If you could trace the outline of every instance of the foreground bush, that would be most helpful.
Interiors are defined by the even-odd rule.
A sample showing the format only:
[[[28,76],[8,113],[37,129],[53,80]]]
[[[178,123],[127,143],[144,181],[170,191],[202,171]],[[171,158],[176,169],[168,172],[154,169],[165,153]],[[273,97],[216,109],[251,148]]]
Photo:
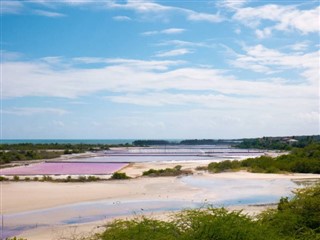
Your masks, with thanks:
[[[293,198],[289,202],[288,198],[283,198],[281,199],[277,210],[270,210],[265,212],[261,214],[260,218],[260,222],[270,228],[277,230],[278,234],[284,236],[289,236],[295,239],[307,239],[313,240],[320,239],[320,184],[316,185],[316,186],[298,190]]]
[[[277,209],[264,212],[255,219],[236,211],[230,212],[223,208],[219,209],[210,208],[206,209],[188,210],[183,211],[174,215],[170,221],[165,221],[150,219],[144,217],[131,220],[117,220],[107,225],[106,231],[95,236],[94,240],[109,240],[113,239],[130,240],[196,240],[194,239],[203,240],[320,240],[320,183],[318,185],[297,191],[294,199],[282,198]]]
[[[166,222],[164,221],[149,219],[144,217],[131,220],[117,220],[107,226],[107,230],[102,234],[97,236],[97,239],[106,240],[116,239],[127,240],[147,240],[151,239],[156,240],[193,240],[197,239],[202,240],[210,239],[229,240],[273,240],[277,239],[281,240],[286,238],[281,238],[273,231],[244,215],[239,212],[229,212],[224,209],[218,209],[208,208],[210,209],[190,210],[183,211],[175,216],[174,220]]]

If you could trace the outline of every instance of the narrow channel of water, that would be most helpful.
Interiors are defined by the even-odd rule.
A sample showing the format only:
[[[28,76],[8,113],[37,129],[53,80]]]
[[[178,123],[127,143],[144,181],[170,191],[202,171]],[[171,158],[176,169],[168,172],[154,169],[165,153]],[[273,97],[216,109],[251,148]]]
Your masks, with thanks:
[[[4,228],[1,230],[4,238],[16,235],[27,230],[39,227],[81,223],[85,223],[122,216],[140,214],[153,212],[174,211],[189,208],[199,208],[205,205],[210,205],[215,207],[241,205],[262,204],[275,203],[283,196],[290,196],[292,190],[298,187],[295,183],[288,179],[209,179],[198,176],[187,176],[180,179],[181,182],[191,187],[202,189],[196,199],[205,199],[207,195],[216,195],[218,198],[210,199],[206,202],[202,201],[156,200],[158,199],[128,201],[106,200],[66,205],[58,207],[40,210],[3,215]]]

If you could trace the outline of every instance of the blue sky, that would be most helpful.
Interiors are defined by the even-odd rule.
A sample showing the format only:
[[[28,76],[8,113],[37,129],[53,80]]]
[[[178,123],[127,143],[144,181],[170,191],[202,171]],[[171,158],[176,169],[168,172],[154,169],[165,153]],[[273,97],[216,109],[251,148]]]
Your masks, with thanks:
[[[248,0],[190,1],[112,0],[12,1],[3,0],[1,4],[1,93],[2,139],[92,138],[90,139],[141,138],[231,138],[319,134],[319,80],[320,14],[319,1],[258,1]]]

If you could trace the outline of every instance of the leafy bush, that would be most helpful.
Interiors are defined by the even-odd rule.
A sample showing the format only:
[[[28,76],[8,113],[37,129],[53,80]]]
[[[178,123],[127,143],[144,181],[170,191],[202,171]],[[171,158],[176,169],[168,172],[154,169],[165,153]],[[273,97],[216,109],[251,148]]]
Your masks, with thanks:
[[[126,173],[122,173],[117,172],[113,173],[113,174],[111,178],[112,179],[119,179],[117,180],[123,179],[127,179],[131,178],[127,176]]]
[[[143,171],[143,176],[157,177],[160,176],[176,176],[184,174],[192,174],[192,172],[187,170],[182,170],[181,168],[183,167],[180,165],[178,165],[173,168],[159,169],[160,170],[150,169],[147,171]]]
[[[270,210],[265,212],[260,215],[260,222],[270,228],[274,229],[281,235],[293,237],[293,239],[320,239],[320,183],[318,185],[311,187],[303,189],[297,190],[294,197],[289,201],[288,198],[282,198],[279,203],[277,210]]]
[[[173,215],[170,221],[165,221],[150,219],[144,217],[131,220],[117,220],[107,225],[106,231],[95,236],[95,240],[108,240],[112,239],[131,240],[147,240],[151,239],[156,240],[191,240],[195,239],[202,240],[320,240],[320,183],[318,185],[297,191],[294,199],[282,198],[278,205],[278,209],[269,210],[263,213],[254,219],[237,211],[228,211],[224,208],[218,209],[211,208],[191,210],[185,210]]]

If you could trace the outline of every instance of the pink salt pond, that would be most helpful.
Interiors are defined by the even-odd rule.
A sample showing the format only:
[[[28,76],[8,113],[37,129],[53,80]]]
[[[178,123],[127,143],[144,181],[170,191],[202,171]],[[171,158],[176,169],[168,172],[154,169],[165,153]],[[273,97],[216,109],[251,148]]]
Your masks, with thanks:
[[[103,163],[95,162],[45,162],[41,163],[24,166],[15,167],[11,168],[1,169],[0,172],[1,175],[98,175],[111,174],[119,170],[128,165],[128,163],[111,163],[101,162]]]

